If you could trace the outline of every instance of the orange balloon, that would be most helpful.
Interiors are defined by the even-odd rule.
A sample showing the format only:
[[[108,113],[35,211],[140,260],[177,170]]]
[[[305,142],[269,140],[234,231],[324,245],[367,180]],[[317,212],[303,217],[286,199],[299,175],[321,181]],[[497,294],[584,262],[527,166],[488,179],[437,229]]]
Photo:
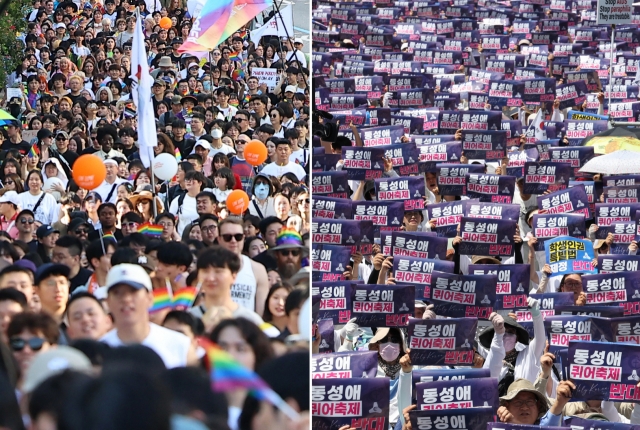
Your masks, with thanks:
[[[159,24],[162,29],[169,29],[172,27],[172,23],[171,19],[167,17],[162,17],[159,23]]]
[[[246,161],[253,166],[258,166],[265,162],[268,155],[267,148],[264,143],[258,140],[252,140],[247,143],[245,147],[244,156]]]
[[[246,192],[242,190],[233,190],[228,196],[226,202],[227,209],[233,214],[240,215],[245,212],[248,208],[249,202],[249,198]]]
[[[102,159],[92,154],[86,154],[79,157],[72,166],[72,175],[75,182],[79,187],[89,190],[92,190],[100,186],[106,177],[106,168]]]

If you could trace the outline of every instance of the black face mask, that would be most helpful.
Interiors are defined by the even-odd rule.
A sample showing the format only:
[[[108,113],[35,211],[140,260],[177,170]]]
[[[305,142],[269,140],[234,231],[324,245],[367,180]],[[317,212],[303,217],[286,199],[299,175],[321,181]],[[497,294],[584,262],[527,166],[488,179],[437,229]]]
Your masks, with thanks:
[[[21,112],[21,105],[19,104],[11,104],[9,109],[12,116],[17,117]]]

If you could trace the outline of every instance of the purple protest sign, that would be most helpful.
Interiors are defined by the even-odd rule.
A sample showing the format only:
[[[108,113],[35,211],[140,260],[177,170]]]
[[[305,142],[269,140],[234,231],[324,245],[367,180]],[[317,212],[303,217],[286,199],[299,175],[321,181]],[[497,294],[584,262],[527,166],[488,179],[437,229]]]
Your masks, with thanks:
[[[469,368],[463,367],[458,369],[446,368],[428,368],[418,369],[414,368],[412,374],[412,386],[418,383],[448,380],[460,380],[486,378],[490,378],[490,370],[483,368]],[[447,323],[450,321],[464,321],[468,319],[462,318],[460,319],[450,319],[446,321],[440,320],[441,323]],[[416,402],[416,394],[415,390],[412,390],[412,401]],[[424,320],[434,322],[439,320]]]
[[[586,419],[575,417],[566,417],[563,421],[565,425],[569,426],[571,429],[580,430],[590,429],[607,430],[638,430],[638,426],[630,424],[624,424],[617,422],[609,422],[597,420]]]
[[[426,382],[416,384],[417,410],[465,409],[469,408],[490,407],[495,411],[499,405],[497,381],[497,378],[479,378],[473,379]]]
[[[603,175],[603,182],[604,186],[608,187],[619,186],[626,186],[640,184],[640,175]]]
[[[507,174],[514,177],[519,178],[524,176],[524,167],[525,163],[530,162],[535,162],[538,158],[538,151],[534,148],[520,150],[508,152],[509,162],[507,166]]]
[[[636,305],[627,305],[627,303],[640,302],[640,273],[634,272],[621,271],[621,272],[604,273],[589,275],[583,275],[582,279],[583,289],[586,293],[588,305],[619,304],[629,309],[640,306],[640,303]],[[634,314],[631,312],[624,314],[629,315]]]
[[[583,140],[589,137],[604,131],[608,129],[608,121],[604,120],[597,121],[579,120],[565,120],[565,135],[569,141],[569,146],[578,146],[582,145]]]
[[[432,272],[431,296],[428,300],[436,306],[434,310],[436,314],[455,318],[472,317],[487,319],[493,310],[493,305],[496,295],[497,275],[459,275],[440,272]]]
[[[357,318],[356,322],[359,326],[366,327],[403,327],[407,325],[409,318],[414,315],[415,303],[415,286],[393,285],[381,285],[353,284],[351,292],[352,316]]]
[[[337,164],[341,158],[341,154],[325,154],[319,155],[313,154],[313,159],[312,172],[320,172],[337,171]]]
[[[501,120],[502,122],[502,116],[501,112],[483,111],[485,112],[476,112],[462,113],[460,120],[460,128],[464,131],[481,131],[500,130]]]
[[[510,204],[512,201],[515,188],[515,184],[516,178],[512,176],[497,175],[491,174],[479,174],[473,173],[466,175],[466,195],[470,198],[476,198],[483,202],[488,202]]]
[[[603,400],[640,402],[640,391],[637,387],[639,377],[637,373],[640,368],[640,346],[621,343],[610,343],[575,341],[569,343],[568,359],[569,363],[569,377],[576,387],[572,392],[572,400],[578,401],[594,399]]]
[[[397,231],[402,227],[405,208],[404,202],[388,201],[358,201],[352,203],[353,207],[353,219],[357,221],[363,221],[368,220],[373,222],[374,228],[374,235],[378,236],[380,231]]]
[[[375,378],[377,370],[377,351],[352,351],[348,352],[329,353],[320,355],[316,354],[312,354],[311,364],[312,378],[316,379],[339,378],[337,379],[356,378]]]
[[[351,256],[351,247],[347,246],[339,246],[313,243],[312,248],[312,281],[339,281],[343,279],[343,275],[349,263]]]
[[[588,198],[584,185],[579,185],[567,189],[536,197],[538,207],[542,213],[556,214],[561,213],[580,213],[584,215],[586,219],[591,219],[591,214],[589,209]]]
[[[634,102],[632,103],[612,103],[609,108],[608,113],[612,119],[619,121],[623,121],[632,122],[637,121],[640,117],[640,102]]]
[[[333,320],[331,319],[320,319],[317,324],[318,324],[318,335],[321,337],[321,341],[319,345],[319,353],[330,353],[334,352],[335,344],[335,336]]]
[[[632,343],[640,346],[640,316],[624,317],[618,316],[610,319],[614,336],[615,342],[626,343]]]
[[[520,142],[520,137],[523,131],[521,122],[517,120],[506,120],[501,122],[501,129],[507,133],[507,147],[514,146],[519,146]]]
[[[404,130],[403,126],[388,125],[390,126],[373,127],[365,128],[359,130],[360,134],[364,147],[391,145],[390,144],[400,143],[401,139],[404,134]]]
[[[583,81],[577,81],[572,83],[556,86],[556,98],[560,100],[560,104],[559,109],[563,109],[581,105],[586,99],[586,95],[588,92],[587,84]]]
[[[313,243],[320,244],[327,244],[351,246],[360,244],[361,239],[360,222],[353,220],[338,220],[317,218],[312,221],[312,237]]]
[[[392,256],[404,256],[418,258],[424,258],[445,260],[448,241],[447,238],[439,237],[431,233],[423,232],[399,232],[392,232]]]
[[[438,425],[447,426],[442,428],[453,429],[480,430],[485,430],[487,423],[493,419],[493,412],[492,408],[475,408],[471,409],[464,409],[442,410],[411,411],[409,414],[412,427],[416,429],[437,428]]]
[[[431,285],[431,276],[434,271],[453,273],[455,264],[451,261],[430,259],[401,256],[395,256],[393,259],[393,274],[396,284],[408,284],[415,285],[416,299],[421,300],[430,296],[430,291],[428,287]]]
[[[347,198],[349,189],[348,182],[348,173],[345,171],[332,171],[330,172],[315,172],[312,176],[312,192],[314,196],[323,195],[330,197],[343,198]]]
[[[581,146],[572,148],[560,147],[549,147],[549,157],[550,161],[554,162],[567,163],[573,168],[572,175],[573,177],[578,176],[578,171],[580,167],[584,166],[585,163],[594,157],[594,147],[590,146]]]
[[[565,315],[547,316],[544,321],[545,329],[549,337],[549,350],[553,353],[559,349],[568,347],[570,341],[586,341],[609,342],[613,342],[613,335],[610,322],[605,318],[601,318],[585,316]]]
[[[505,106],[512,107],[518,107],[522,105],[522,98],[524,91],[525,84],[521,81],[513,81],[505,80],[495,81],[491,80],[489,87],[489,97],[488,102],[493,110],[498,110]]]
[[[495,305],[494,310],[511,309],[522,306],[522,302],[526,307],[526,302],[529,284],[530,268],[530,264],[520,264],[498,265],[490,264],[486,265],[474,264],[470,264],[468,270],[470,275],[487,275],[491,274],[497,276]]]
[[[515,252],[514,239],[517,222],[512,220],[480,220],[476,218],[463,217],[461,221],[461,229],[460,233],[462,240],[459,246],[460,255],[510,256]]]
[[[522,81],[525,83],[523,99],[525,103],[534,102],[537,104],[541,102],[553,102],[555,98],[556,81],[555,78],[541,78],[539,79],[530,79]]]
[[[586,236],[586,228],[584,215],[580,214],[534,214],[533,218],[532,229],[533,234],[538,240],[535,246],[535,251],[544,251],[544,241],[561,236],[569,236],[582,239]]]
[[[457,227],[464,213],[465,201],[453,201],[434,204],[428,204],[426,207],[428,221],[435,220],[437,234],[441,237],[453,237],[457,236]]]
[[[395,144],[384,147],[384,156],[392,160],[394,170],[401,176],[407,176],[420,173],[419,165],[418,162],[420,158],[420,153],[415,143],[411,142],[409,143]]]
[[[351,295],[351,288],[352,282],[348,281],[339,281],[335,282],[312,282],[312,295],[320,297],[319,311],[318,318],[323,319],[333,318],[334,325],[345,324],[351,319],[350,315],[351,303],[350,305]]]
[[[506,204],[486,202],[477,202],[473,200],[464,200],[464,216],[470,218],[496,219],[511,220],[518,221],[520,214],[520,206],[515,204]]]
[[[605,306],[607,305],[600,306],[596,305],[582,306],[573,305],[571,306],[557,306],[555,312],[556,315],[580,315],[607,318],[614,318],[624,316],[624,311],[623,307],[613,306]]]
[[[604,203],[636,203],[640,202],[639,198],[640,194],[640,184],[636,185],[626,186],[604,187],[603,191]]]
[[[385,429],[389,427],[389,415],[390,387],[388,378],[360,378],[342,379],[333,378],[329,379],[312,379],[311,401],[313,421],[313,427],[317,430],[337,430],[346,425],[353,426],[357,428]]]
[[[343,170],[348,171],[348,180],[366,180],[380,178],[384,170],[384,157],[385,153],[384,149],[370,147],[366,148],[358,147],[342,147],[342,158],[344,161]]]
[[[637,221],[633,221],[629,222],[616,222],[604,228],[600,228],[597,232],[596,237],[603,236],[606,240],[606,235],[610,232],[613,236],[613,241],[609,248],[609,254],[628,254],[628,248],[631,243],[638,238],[637,229]]]
[[[351,94],[355,92],[355,80],[352,78],[342,78],[338,79],[325,79],[326,88],[330,89],[331,95],[340,94]]]
[[[353,108],[363,107],[367,106],[367,99],[366,95],[362,94],[355,94],[353,95],[332,95],[329,97],[330,103],[330,109],[334,110],[355,109]]]
[[[441,196],[449,195],[460,196],[464,195],[466,184],[466,176],[470,173],[484,173],[485,167],[484,165],[476,164],[468,164],[464,165],[454,164],[436,164],[438,189]]]
[[[490,130],[486,131],[468,130],[462,132],[462,149],[466,157],[469,159],[499,160],[505,157],[507,146],[507,132],[503,130]]]
[[[405,211],[416,210],[423,210],[425,202],[423,196],[426,196],[425,182],[423,176],[412,176],[410,177],[380,178],[375,180],[376,197],[378,201],[392,201],[399,200],[404,201],[404,205]]]
[[[409,320],[408,335],[408,346],[411,350],[410,354],[411,362],[415,365],[472,365],[474,353],[473,348],[478,318],[462,318],[427,320],[412,318]]]
[[[539,430],[541,426],[533,425],[529,425],[513,424],[498,422],[488,422],[485,430]],[[545,430],[559,430],[566,429],[566,427],[560,427],[544,426]]]
[[[393,97],[389,101],[389,106],[402,108],[421,107],[429,107],[433,106],[433,98],[434,90],[423,88],[421,89],[400,90],[392,93]]]
[[[450,133],[454,134],[460,127],[462,115],[462,111],[440,111],[438,115],[438,134],[445,134]]]
[[[345,219],[352,219],[352,200],[348,199],[334,198],[319,195],[317,196],[313,196],[312,201],[312,218]]]
[[[525,163],[524,170],[524,184],[523,193],[540,195],[547,191],[554,192],[560,190],[566,189],[573,172],[572,167],[567,164],[554,162],[531,162]]]
[[[419,145],[418,147],[420,164],[420,170],[426,172],[434,172],[436,169],[436,165],[442,163],[452,163],[459,162],[462,152],[462,146],[461,142],[455,141],[451,142]]]
[[[621,203],[595,203],[595,214],[596,224],[602,227],[611,225],[618,222],[629,222],[635,220],[636,211],[640,208],[640,204],[629,203],[625,204]]]

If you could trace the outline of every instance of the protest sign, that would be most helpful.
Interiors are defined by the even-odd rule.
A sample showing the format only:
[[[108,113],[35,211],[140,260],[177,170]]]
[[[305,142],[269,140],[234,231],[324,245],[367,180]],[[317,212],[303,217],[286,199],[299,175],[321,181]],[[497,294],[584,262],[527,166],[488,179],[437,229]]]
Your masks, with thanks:
[[[511,204],[513,198],[516,178],[511,176],[488,174],[479,174],[473,173],[466,175],[466,187],[465,194],[470,198],[476,198],[482,202],[490,202]]]
[[[596,305],[580,306],[575,305],[571,306],[557,306],[555,315],[579,315],[606,318],[614,318],[623,316],[625,308],[617,306],[600,306]]]
[[[488,430],[538,430],[542,427],[535,425],[530,425],[514,424],[498,422],[488,422],[486,428]],[[544,430],[557,430],[566,429],[566,427],[560,427],[544,426]]]
[[[337,220],[331,219],[317,218],[312,221],[312,237],[313,243],[322,244],[353,246],[363,243],[368,244],[373,244],[373,226],[371,222],[350,220]],[[370,229],[366,226],[369,222]]]
[[[615,317],[610,320],[615,341],[615,342],[626,343],[630,343],[640,345],[640,315],[636,316],[628,317]]]
[[[573,147],[582,145],[583,140],[608,129],[608,121],[602,121],[604,120],[597,121],[575,120],[565,120],[565,135],[569,142],[569,146]],[[583,82],[579,83],[583,85]]]
[[[415,285],[415,299],[420,300],[429,296],[430,291],[428,287],[431,285],[431,276],[434,271],[453,273],[455,264],[451,261],[441,260],[435,260],[423,258],[415,258],[403,256],[395,256],[393,259],[393,276],[397,285],[406,284]]]
[[[471,275],[482,275],[493,274],[497,275],[496,294],[494,310],[513,309],[524,306],[526,308],[530,271],[530,264],[516,264],[500,265],[488,264],[484,265],[478,264],[472,264],[468,266],[468,273]]]
[[[312,281],[338,281],[342,280],[343,274],[345,272],[351,258],[351,247],[347,246],[341,246],[313,243],[312,248]]]
[[[630,302],[640,302],[640,272],[632,271],[622,271],[620,272],[604,273],[588,275],[582,277],[583,290],[585,291],[588,305],[619,304],[630,310],[640,305],[631,305]],[[626,313],[624,314],[629,316],[632,312]]]
[[[483,319],[488,319],[493,309],[496,293],[497,275],[459,275],[434,271],[432,277],[429,300],[435,306],[434,310],[436,314],[455,318],[472,317]],[[428,291],[425,287],[425,297]]]
[[[628,203],[595,203],[595,216],[596,224],[601,227],[611,225],[618,222],[629,222],[635,220],[636,211],[640,208],[640,204]]]
[[[572,400],[578,401],[594,399],[603,400],[640,402],[640,390],[636,387],[640,378],[638,374],[640,367],[640,346],[620,343],[611,343],[572,341],[569,345],[568,357],[569,367],[569,377],[576,387],[572,392]]]
[[[472,368],[462,367],[457,369],[447,368],[426,368],[420,369],[414,368],[412,375],[412,385],[422,382],[429,382],[447,380],[459,380],[485,378],[490,377],[490,370],[486,368]],[[415,402],[416,394],[414,389],[412,395],[412,400]],[[463,321],[467,319],[450,319],[450,321]],[[436,320],[427,320],[430,321],[438,321]],[[444,323],[448,321],[440,321]]]
[[[415,301],[415,286],[387,285],[353,284],[351,291],[352,317],[357,318],[356,322],[359,326],[366,327],[395,327],[406,326],[408,323],[408,319],[414,315]]]
[[[419,152],[419,162],[420,171],[425,172],[432,172],[436,170],[436,165],[442,163],[458,163],[462,152],[462,146],[461,142],[453,141],[448,142],[429,144],[419,144],[417,148]]]
[[[312,194],[315,196],[320,195],[324,195],[328,197],[347,198],[349,189],[348,182],[348,172],[344,171],[332,171],[328,172],[314,172],[311,180],[312,188]]]
[[[609,342],[613,342],[613,334],[610,321],[605,318],[601,318],[586,316],[564,315],[547,316],[544,321],[545,329],[549,337],[549,349],[552,353],[557,350],[568,346],[570,341],[586,341]]]
[[[417,258],[425,258],[445,260],[448,241],[446,238],[438,237],[432,233],[422,232],[392,232],[392,256],[405,256]]]
[[[582,105],[586,99],[586,94],[588,93],[587,84],[583,81],[577,81],[572,83],[556,86],[556,98],[560,100],[560,109],[563,109]]]
[[[374,235],[378,236],[380,231],[392,231],[399,230],[403,226],[404,208],[404,202],[388,201],[358,201],[352,203],[353,207],[353,219],[357,221],[369,220],[373,222],[374,228]]]
[[[610,422],[598,420],[586,419],[573,416],[574,417],[565,417],[564,424],[568,426],[573,430],[589,430],[593,429],[604,430],[637,430],[638,425],[629,424],[625,424],[618,422]]]
[[[514,255],[514,239],[517,222],[512,220],[497,219],[489,220],[480,220],[476,218],[463,217],[461,221],[461,227],[460,234],[462,241],[459,246],[460,255],[508,256]]]
[[[566,189],[573,172],[572,166],[566,164],[562,164],[555,162],[550,161],[546,162],[527,162],[524,166],[524,181],[523,194],[542,194],[547,191],[555,192],[556,191]]]
[[[532,233],[537,239],[535,246],[535,251],[543,251],[545,242],[549,239],[556,238],[560,236],[569,236],[582,239],[586,236],[586,228],[584,215],[580,214],[575,214],[565,213],[563,214],[534,214],[532,224]]]
[[[423,196],[427,195],[424,178],[421,176],[412,176],[410,177],[383,178],[375,179],[376,196],[378,201],[388,201],[399,200],[404,201],[404,205],[405,211],[416,210],[423,210],[425,204]]]
[[[502,130],[462,130],[462,149],[465,155],[469,159],[500,160],[505,156],[507,147],[507,132]]]
[[[486,202],[478,202],[474,200],[465,200],[464,203],[465,210],[464,211],[464,216],[468,218],[499,219],[518,221],[520,214],[520,206],[515,204],[506,204]]]
[[[413,141],[408,143],[396,144],[388,145],[384,147],[384,156],[389,159],[391,159],[394,170],[401,176],[406,176],[420,173],[418,161],[420,160],[420,152],[417,146]]]
[[[545,241],[545,251],[546,263],[550,265],[553,275],[561,275],[575,273],[596,273],[596,269],[593,267],[592,262],[595,258],[593,247],[593,243],[587,239],[579,239],[566,236],[563,236]]]
[[[546,318],[550,316],[557,315],[556,307],[565,306],[574,306],[574,297],[573,293],[542,293],[540,294],[530,294],[530,297],[540,301],[540,311],[543,318]],[[515,310],[517,320],[528,332],[531,338],[535,337],[533,318],[529,308],[527,308],[526,300],[525,298],[524,306],[520,309]],[[570,312],[568,315],[572,315]]]
[[[477,164],[466,165],[454,164],[436,164],[437,178],[437,182],[440,195],[448,195],[463,196],[466,188],[466,176],[470,173],[484,173],[484,166]]]
[[[317,335],[321,337],[321,341],[318,347],[320,353],[330,353],[334,352],[335,344],[335,334],[333,320],[331,319],[319,319],[317,323],[318,327]]]
[[[409,414],[412,428],[417,429],[428,429],[439,428],[454,429],[477,430],[485,430],[487,425],[493,418],[493,412],[492,408],[488,408],[482,407],[483,408],[443,410],[434,410],[412,411]]]
[[[318,195],[314,195],[312,199],[312,218],[319,218],[342,219],[352,219],[352,200],[348,199],[335,198]]]
[[[524,176],[524,169],[525,163],[530,162],[535,162],[538,158],[538,151],[534,148],[526,148],[526,149],[508,152],[507,156],[509,160],[505,174],[519,178]]]
[[[417,410],[429,410],[460,409],[489,407],[496,411],[499,404],[497,383],[498,384],[497,378],[479,378],[475,379],[455,380],[446,380],[418,383],[416,385]]]
[[[408,330],[408,345],[412,365],[472,365],[474,355],[473,346],[478,322],[477,318],[461,318],[425,320],[410,318]]]
[[[378,351],[352,351],[348,352],[329,353],[320,355],[318,354],[312,354],[311,364],[312,378],[316,379],[339,378],[337,379],[356,378],[375,378],[377,371],[378,360],[377,359]]]
[[[636,185],[624,186],[604,187],[603,191],[604,203],[636,203],[640,202],[640,184]]]
[[[457,234],[457,228],[464,212],[465,202],[461,201],[454,201],[426,205],[427,215],[428,221],[435,220],[437,235],[443,237],[455,237]]]
[[[378,378],[322,379],[318,378],[312,380],[311,397],[311,402],[314,428],[318,430],[338,430],[345,425],[355,426],[357,428],[366,428],[386,429],[389,425],[389,417],[390,387],[388,378]]]
[[[350,147],[342,147],[342,158],[344,161],[343,170],[348,172],[350,180],[366,180],[380,178],[384,170],[384,159],[385,153],[384,149],[371,147],[365,148],[348,146]]]
[[[278,83],[279,77],[278,70],[273,68],[260,68],[254,67],[251,72],[251,76],[258,78],[259,84],[266,84],[269,90],[272,91],[274,90]]]
[[[634,9],[632,0],[616,0],[615,2],[604,0],[597,0],[597,25],[605,25],[628,24],[632,23],[632,17]]]
[[[588,198],[584,185],[579,185],[571,188],[536,197],[538,207],[542,213],[556,214],[559,213],[580,213],[584,214],[586,219],[591,219],[591,214],[589,209]]]
[[[603,180],[604,186],[608,187],[617,186],[626,186],[640,184],[640,175],[604,175]]]
[[[318,296],[320,300],[318,318],[323,319],[332,318],[335,325],[346,324],[351,318],[351,306],[350,302],[351,298],[351,288],[352,282],[346,281],[324,282],[312,282],[312,296]]]

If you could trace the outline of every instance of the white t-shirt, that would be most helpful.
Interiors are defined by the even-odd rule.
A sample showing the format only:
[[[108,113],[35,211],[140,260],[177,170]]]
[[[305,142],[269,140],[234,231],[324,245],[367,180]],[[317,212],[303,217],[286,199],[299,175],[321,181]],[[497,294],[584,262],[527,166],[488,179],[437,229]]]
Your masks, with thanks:
[[[187,193],[180,208],[179,205],[179,197],[174,198],[170,205],[169,212],[178,216],[178,223],[176,228],[179,235],[181,236],[185,227],[195,220],[199,218],[197,211],[197,203],[195,197],[190,197]]]
[[[191,341],[187,336],[177,332],[152,323],[150,323],[150,330],[149,335],[140,343],[152,349],[161,357],[167,368],[184,367],[187,365],[187,359],[190,347]],[[117,329],[112,329],[99,340],[113,347],[126,346],[118,336]]]
[[[268,176],[280,178],[283,175],[290,172],[295,174],[298,179],[301,180],[307,175],[303,168],[299,165],[290,161],[289,163],[283,166],[279,166],[277,163],[273,162],[266,165],[260,172]]]
[[[305,165],[307,164],[309,156],[309,151],[304,149],[299,149],[291,153],[289,160],[294,163],[298,160],[298,164]]]
[[[42,192],[35,196],[26,191],[19,194],[20,203],[20,207],[23,211],[24,209],[33,210],[43,193],[45,194],[37,209],[35,212],[35,219],[43,224],[51,225],[58,220],[58,214],[57,203],[55,199],[51,194]]]
[[[98,193],[101,197],[103,203],[111,203],[115,204],[117,201],[117,190],[118,186],[127,181],[121,178],[117,177],[113,184],[109,184],[106,180],[97,188],[94,191]],[[108,200],[109,194],[112,194]],[[113,192],[110,191],[113,189]]]
[[[234,154],[236,153],[234,149],[228,145],[227,145],[223,143],[221,147],[219,148],[215,148],[212,146],[209,152],[209,157],[213,157],[216,154],[220,152],[226,155],[230,154]]]
[[[233,190],[232,189],[228,189],[224,191],[221,190],[217,188],[212,188],[214,189],[206,189],[209,190],[213,193],[216,198],[218,202],[226,202],[227,198],[229,195]]]

